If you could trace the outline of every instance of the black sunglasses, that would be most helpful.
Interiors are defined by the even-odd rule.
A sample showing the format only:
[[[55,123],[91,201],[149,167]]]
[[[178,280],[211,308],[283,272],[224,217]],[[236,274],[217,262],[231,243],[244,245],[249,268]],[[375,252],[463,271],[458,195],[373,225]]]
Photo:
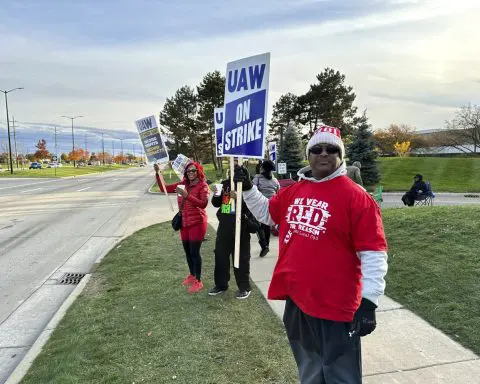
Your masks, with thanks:
[[[186,173],[196,173],[197,171],[197,169],[189,169],[191,170],[187,170]]]
[[[328,155],[339,153],[339,151],[340,151],[338,147],[331,145],[327,145],[326,147],[320,146],[315,146],[309,149],[309,153],[316,154],[314,155],[319,155],[323,153],[324,149]]]

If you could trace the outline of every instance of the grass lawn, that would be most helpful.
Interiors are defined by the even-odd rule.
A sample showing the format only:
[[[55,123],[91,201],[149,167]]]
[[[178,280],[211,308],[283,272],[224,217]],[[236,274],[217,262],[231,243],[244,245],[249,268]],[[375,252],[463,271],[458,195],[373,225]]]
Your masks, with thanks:
[[[87,287],[70,308],[22,383],[138,383],[298,383],[297,370],[281,321],[272,311],[260,292],[255,288],[249,299],[242,301],[234,299],[235,282],[227,293],[218,297],[210,297],[204,292],[190,296],[180,284],[188,271],[178,233],[173,232],[168,222],[141,230],[122,242],[106,256],[95,272]],[[204,282],[208,289],[213,284],[213,252],[215,232],[209,227],[209,239],[202,246]]]
[[[23,170],[14,168],[13,176],[6,168],[3,172],[0,172],[0,177],[19,177],[50,178],[59,177],[76,176],[94,173],[99,172],[103,172],[127,168],[131,167],[127,165],[120,165],[110,166],[88,166],[75,168],[72,166],[64,166],[57,168],[55,173],[55,168],[30,169],[26,168]]]
[[[446,207],[433,207],[406,209],[383,209],[384,223],[389,245],[389,270],[387,276],[386,294],[417,314],[477,354],[480,354],[480,260],[479,256],[480,242],[480,206]]]
[[[405,191],[409,189],[413,183],[413,176],[418,173],[422,174],[425,180],[430,181],[434,192],[480,192],[480,157],[472,158],[450,158],[428,157],[408,157],[406,158],[379,158],[380,169],[382,177],[380,184],[384,186],[384,191]]]
[[[456,192],[460,193],[471,192],[480,192],[480,157],[468,158],[415,157],[399,158],[378,158],[382,178],[379,184],[383,185],[384,191],[405,191],[409,189],[413,183],[413,176],[418,173],[423,174],[425,179],[430,181],[434,192]],[[204,167],[208,179],[215,181],[217,177],[213,164],[205,164]],[[254,172],[255,162],[249,165],[251,172]],[[166,175],[166,183],[170,182],[169,175],[167,170]],[[177,180],[176,175],[172,172],[172,182]],[[152,190],[158,192],[158,188],[155,185]],[[228,165],[225,161],[224,171],[227,169]],[[369,187],[368,190],[374,190],[374,187]]]

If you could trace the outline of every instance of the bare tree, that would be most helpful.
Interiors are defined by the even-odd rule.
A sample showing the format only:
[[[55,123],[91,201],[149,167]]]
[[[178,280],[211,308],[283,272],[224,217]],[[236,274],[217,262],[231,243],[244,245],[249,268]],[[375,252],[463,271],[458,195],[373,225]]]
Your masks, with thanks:
[[[443,136],[444,141],[443,145],[451,146],[465,153],[476,153],[480,148],[480,106],[469,104],[461,107],[456,113],[454,119],[446,122],[446,129]]]

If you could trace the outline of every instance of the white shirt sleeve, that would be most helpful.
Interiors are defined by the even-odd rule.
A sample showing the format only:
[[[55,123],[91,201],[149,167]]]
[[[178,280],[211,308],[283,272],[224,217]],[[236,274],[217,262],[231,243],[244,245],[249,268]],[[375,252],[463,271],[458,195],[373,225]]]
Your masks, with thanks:
[[[379,297],[384,294],[385,286],[385,279],[384,279],[388,269],[387,259],[388,257],[386,251],[360,251],[356,253],[361,262],[362,278],[362,297],[369,300],[378,306]]]
[[[248,208],[258,221],[264,224],[269,225],[273,225],[275,224],[272,219],[269,212],[269,201],[258,189],[255,185],[250,190],[243,192],[242,196]]]

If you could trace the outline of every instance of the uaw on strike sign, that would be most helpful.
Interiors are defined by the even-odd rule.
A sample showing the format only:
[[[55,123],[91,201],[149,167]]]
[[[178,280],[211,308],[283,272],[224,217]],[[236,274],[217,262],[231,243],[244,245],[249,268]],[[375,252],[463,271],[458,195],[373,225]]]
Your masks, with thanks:
[[[224,108],[222,107],[220,108],[214,108],[214,124],[215,128],[216,146],[216,156],[218,157],[222,157],[223,152],[222,147],[222,138],[224,122]]]
[[[265,149],[267,104],[269,81],[270,53],[266,53],[227,63],[227,69],[225,91],[224,122],[222,140],[222,156],[229,157],[263,158]]]

